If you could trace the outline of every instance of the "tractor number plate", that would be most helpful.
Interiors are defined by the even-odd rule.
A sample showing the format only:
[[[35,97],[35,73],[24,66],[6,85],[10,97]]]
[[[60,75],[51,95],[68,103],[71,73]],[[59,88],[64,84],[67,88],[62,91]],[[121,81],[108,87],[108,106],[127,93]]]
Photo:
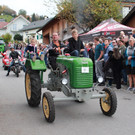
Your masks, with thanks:
[[[89,67],[82,67],[82,73],[89,73]]]

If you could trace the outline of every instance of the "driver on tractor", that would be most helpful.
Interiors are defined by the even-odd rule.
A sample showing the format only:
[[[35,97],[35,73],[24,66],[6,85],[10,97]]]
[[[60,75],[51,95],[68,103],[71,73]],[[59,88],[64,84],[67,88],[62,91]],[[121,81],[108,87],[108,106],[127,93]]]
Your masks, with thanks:
[[[52,42],[49,46],[48,52],[49,54],[48,60],[49,58],[49,63],[54,71],[55,69],[56,71],[57,66],[56,61],[57,56],[61,54],[62,52],[60,51],[66,47],[66,46],[62,44],[59,40],[59,36],[58,33],[53,33],[52,38]]]
[[[6,76],[9,76],[10,70],[14,63],[13,61],[14,59],[18,59],[19,55],[21,58],[21,55],[16,51],[15,50],[13,47],[10,47],[11,54],[10,52],[9,57],[9,58],[13,58],[12,59],[10,66],[8,68],[8,72]],[[23,66],[19,60],[19,65],[21,65],[24,72],[25,72],[25,69],[26,71],[24,64]]]

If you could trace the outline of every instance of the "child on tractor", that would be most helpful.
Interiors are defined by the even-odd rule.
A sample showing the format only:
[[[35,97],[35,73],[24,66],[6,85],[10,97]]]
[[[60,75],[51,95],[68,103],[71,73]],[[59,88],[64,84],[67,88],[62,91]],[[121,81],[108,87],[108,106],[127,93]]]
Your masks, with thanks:
[[[25,50],[25,55],[27,52],[27,58],[28,56],[31,60],[32,58],[32,60],[34,63],[36,59],[39,59],[43,61],[44,59],[43,51],[41,54],[40,52],[40,56],[38,55],[37,48],[35,45],[36,45],[36,40],[33,38],[32,37],[30,45],[27,46]],[[28,55],[29,52],[29,56]]]

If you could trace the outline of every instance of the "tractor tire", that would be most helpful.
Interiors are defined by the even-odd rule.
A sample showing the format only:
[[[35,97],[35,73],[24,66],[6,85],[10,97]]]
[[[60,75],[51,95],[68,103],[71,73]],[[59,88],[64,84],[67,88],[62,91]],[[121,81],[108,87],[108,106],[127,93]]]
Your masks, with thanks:
[[[25,89],[27,101],[29,105],[29,106],[33,107],[37,107],[40,103],[41,99],[41,82],[40,78],[39,71],[26,70],[25,77]]]
[[[108,116],[112,116],[116,111],[117,107],[117,98],[115,92],[108,88],[104,88],[103,91],[105,91],[106,97],[104,98],[100,98],[100,106],[102,111],[104,115]]]
[[[53,98],[51,94],[52,93],[46,92],[43,94],[42,103],[42,105],[43,113],[47,122],[52,123],[55,119],[55,108]]]

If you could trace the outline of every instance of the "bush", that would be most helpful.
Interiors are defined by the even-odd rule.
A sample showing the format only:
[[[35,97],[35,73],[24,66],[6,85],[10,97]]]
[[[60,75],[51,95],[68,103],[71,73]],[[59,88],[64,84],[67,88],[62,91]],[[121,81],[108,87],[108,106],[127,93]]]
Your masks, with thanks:
[[[14,40],[19,41],[23,41],[23,36],[19,35],[21,34],[17,34],[14,36]]]
[[[4,34],[6,35],[2,35],[2,37],[5,43],[7,44],[11,41],[12,37],[13,36],[8,33]]]

